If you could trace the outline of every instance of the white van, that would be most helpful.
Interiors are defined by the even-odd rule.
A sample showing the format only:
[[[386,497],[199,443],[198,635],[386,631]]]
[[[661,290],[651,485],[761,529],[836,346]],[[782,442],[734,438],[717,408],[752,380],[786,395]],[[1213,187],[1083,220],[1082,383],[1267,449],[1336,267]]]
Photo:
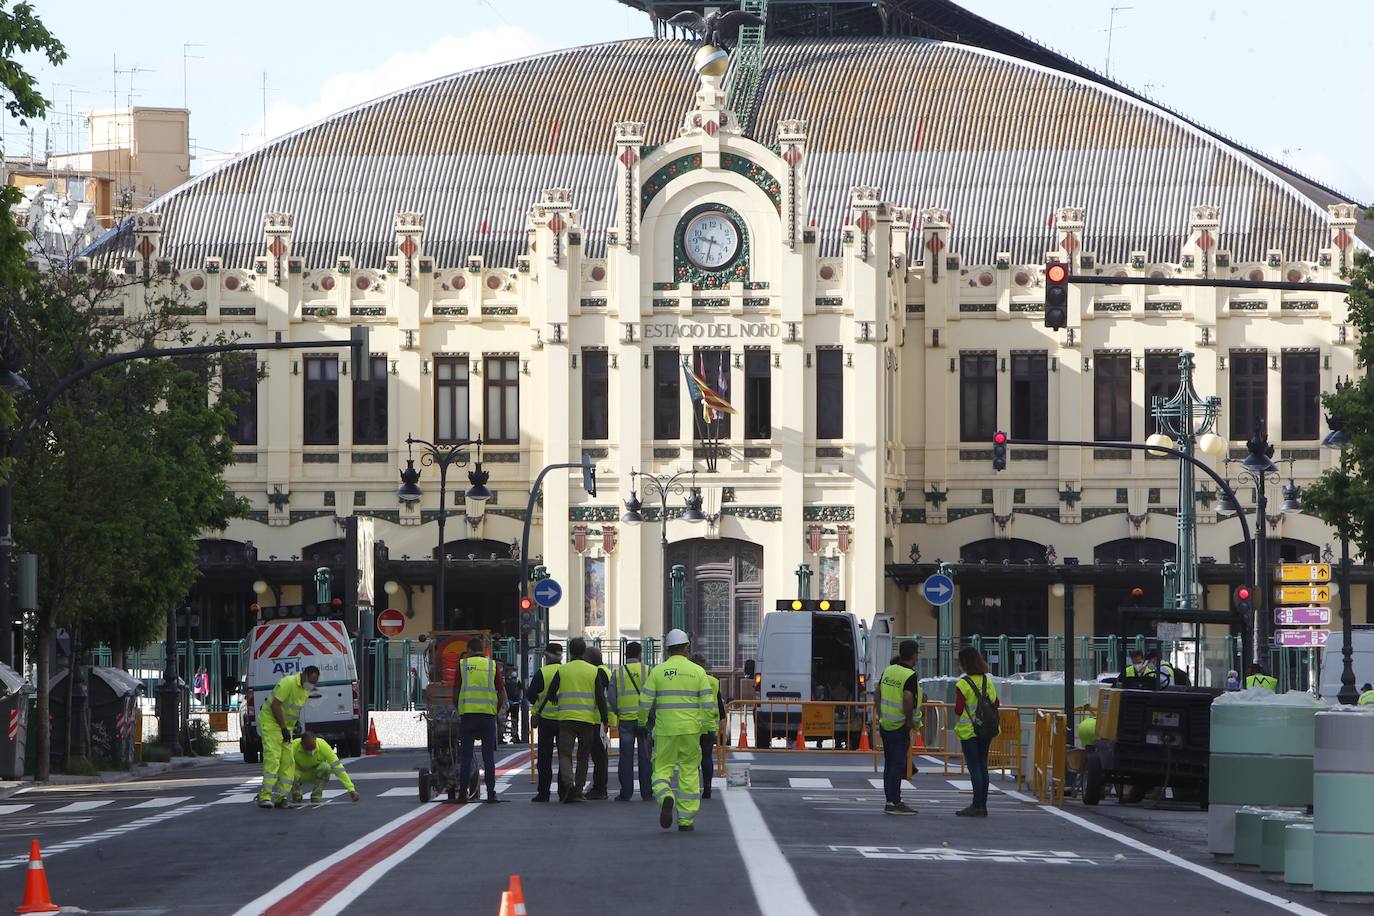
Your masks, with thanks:
[[[1374,683],[1374,625],[1352,625],[1352,665],[1355,676],[1355,686],[1357,693],[1365,683]],[[1343,666],[1341,631],[1337,629],[1332,632],[1322,655],[1320,693],[1324,699],[1335,701],[1340,691]]]
[[[758,645],[758,659],[745,661],[745,673],[753,677],[759,703],[753,722],[755,747],[768,747],[773,739],[795,740],[803,710],[801,704],[810,701],[838,701],[871,703],[870,673],[884,670],[892,654],[894,617],[879,615],[871,628],[843,609],[843,602],[800,601],[778,603],[801,605],[802,609],[773,611],[764,615]],[[857,748],[864,721],[855,708],[837,707],[832,728],[814,723],[804,734],[808,741],[834,740],[837,747]]]
[[[239,669],[244,676],[240,746],[246,763],[260,760],[261,742],[256,723],[281,677],[297,674],[311,664],[320,670],[320,678],[300,717],[301,726],[326,738],[342,757],[361,755],[362,739],[359,728],[359,688],[355,660],[347,630],[342,620],[281,616],[293,613],[294,608],[264,608],[264,614],[278,612],[275,618],[254,627],[246,641]],[[312,614],[317,608],[306,606]]]

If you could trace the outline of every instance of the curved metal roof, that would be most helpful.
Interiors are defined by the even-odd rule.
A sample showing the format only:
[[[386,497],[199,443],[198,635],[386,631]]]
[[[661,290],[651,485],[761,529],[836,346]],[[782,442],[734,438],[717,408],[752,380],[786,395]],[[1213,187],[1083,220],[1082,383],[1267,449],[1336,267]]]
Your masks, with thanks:
[[[1089,217],[1085,245],[1105,262],[1124,262],[1131,250],[1145,249],[1152,259],[1174,259],[1182,242],[1191,204],[1216,204],[1222,212],[1222,244],[1238,261],[1259,260],[1270,247],[1307,260],[1327,245],[1326,212],[1293,182],[1184,121],[1101,84],[967,45],[896,36],[770,41],[755,121],[763,143],[773,143],[778,118],[808,119],[810,200],[823,252],[835,251],[851,185],[872,184],[897,205],[948,207],[955,221],[954,248],[970,263],[990,263],[999,250],[1025,262],[1039,261],[1052,239],[1047,217],[1059,206],[1085,206]],[[149,208],[164,213],[164,249],[183,267],[220,254],[229,266],[246,266],[264,250],[262,215],[278,209],[294,215],[293,253],[319,265],[347,253],[364,266],[381,266],[393,251],[392,215],[403,209],[425,213],[425,251],[450,266],[474,254],[507,266],[525,249],[525,215],[543,187],[570,187],[588,228],[588,254],[599,255],[613,215],[613,122],[643,119],[650,144],[673,137],[695,89],[690,42],[638,39],[555,52],[441,78],[340,113],[230,161],[165,195]],[[128,229],[112,231],[95,249],[115,251]]]

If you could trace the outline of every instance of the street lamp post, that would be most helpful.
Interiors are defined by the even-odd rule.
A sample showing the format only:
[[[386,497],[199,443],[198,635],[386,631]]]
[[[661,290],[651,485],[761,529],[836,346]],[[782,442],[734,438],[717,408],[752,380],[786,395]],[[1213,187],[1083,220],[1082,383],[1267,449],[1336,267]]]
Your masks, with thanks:
[[[1343,705],[1356,705],[1359,698],[1353,664],[1353,640],[1350,599],[1350,533],[1347,485],[1352,467],[1349,449],[1350,438],[1344,427],[1344,417],[1330,416],[1326,419],[1331,430],[1321,443],[1327,447],[1341,450],[1338,494],[1340,522],[1337,526],[1341,542],[1339,584],[1342,627],[1342,662],[1341,685],[1337,699]],[[1349,386],[1348,379],[1344,384],[1337,382],[1337,392]]]
[[[438,527],[437,574],[434,621],[436,628],[448,628],[445,594],[446,576],[446,551],[445,528],[447,514],[447,473],[451,466],[466,466],[468,459],[467,449],[475,445],[477,449],[477,458],[473,469],[468,472],[469,487],[465,492],[465,516],[481,520],[492,492],[486,486],[490,474],[481,468],[481,438],[440,445],[408,435],[406,441],[411,456],[416,446],[420,447],[420,460],[422,467],[437,466],[440,474]],[[405,469],[400,472],[401,485],[396,493],[403,503],[416,504],[424,493],[418,485],[420,473],[414,465],[416,459],[408,456]]]
[[[674,493],[685,496],[685,506],[682,517],[689,522],[700,522],[706,520],[706,516],[702,509],[703,500],[700,488],[695,485],[695,469],[678,471],[670,475],[655,475],[635,470],[631,471],[631,497],[625,501],[626,512],[622,515],[622,522],[629,524],[644,522],[643,505],[635,490],[635,480],[639,480],[647,496],[651,491],[658,496],[661,527],[661,554],[664,577],[668,576],[667,557],[668,542],[667,529],[669,510],[667,499]],[[663,610],[663,620],[665,633],[674,622],[669,620],[666,601]],[[693,479],[690,487],[684,485],[680,480],[689,475]]]

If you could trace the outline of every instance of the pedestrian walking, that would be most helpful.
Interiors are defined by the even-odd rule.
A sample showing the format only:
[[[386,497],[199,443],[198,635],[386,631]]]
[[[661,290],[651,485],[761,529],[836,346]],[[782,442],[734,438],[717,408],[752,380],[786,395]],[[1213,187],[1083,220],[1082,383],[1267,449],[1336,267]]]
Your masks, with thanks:
[[[919,647],[916,640],[901,640],[898,655],[882,673],[875,701],[876,714],[884,756],[884,773],[885,813],[893,815],[914,815],[919,812],[903,803],[901,789],[906,774],[912,731],[923,723],[921,709],[923,702],[918,675],[914,671]]]
[[[584,801],[583,789],[593,742],[599,740],[598,725],[605,727],[608,722],[608,710],[603,679],[600,672],[585,659],[587,648],[584,638],[576,637],[569,641],[570,661],[563,665],[553,677],[542,703],[557,703],[560,715],[558,740],[560,797],[565,804]],[[605,797],[603,785],[601,797]]]
[[[257,718],[262,747],[263,779],[257,802],[259,808],[284,807],[286,803],[284,788],[290,765],[286,750],[292,739],[292,731],[300,720],[301,714],[309,698],[310,690],[318,683],[320,672],[318,667],[311,665],[304,668],[300,674],[284,676],[279,680]]]
[[[504,682],[498,677],[496,662],[485,655],[486,645],[484,636],[478,635],[469,639],[466,651],[455,668],[454,696],[460,719],[459,728],[460,750],[459,784],[464,800],[476,800],[478,796],[472,765],[474,743],[480,741],[487,791],[487,803],[498,802],[496,794],[495,750],[498,712],[503,704]]]
[[[958,660],[964,675],[957,681],[955,713],[957,718],[956,735],[960,741],[973,790],[973,803],[955,813],[959,816],[987,817],[987,802],[990,784],[989,761],[990,746],[999,731],[999,706],[996,687],[988,673],[988,665],[981,652],[969,645],[959,651]]]
[[[676,810],[679,831],[692,832],[700,803],[700,726],[710,711],[712,692],[705,671],[688,659],[689,640],[685,632],[675,628],[666,633],[664,644],[669,656],[664,662],[653,669],[644,685],[641,697],[641,721],[649,723],[653,736],[653,771],[652,784],[655,798],[660,804],[659,824],[664,829],[671,828]],[[677,789],[672,787],[676,775]]]
[[[208,673],[203,666],[198,668],[193,680],[193,691],[196,698],[202,708],[208,710],[208,702],[210,691],[210,681]]]
[[[511,743],[518,743],[520,739],[519,732],[520,712],[524,703],[523,690],[518,672],[513,668],[506,672],[505,681],[505,686],[507,705],[509,739]]]
[[[337,778],[354,803],[361,800],[355,786],[329,742],[306,730],[301,736],[290,743],[287,757],[291,765],[288,779],[284,788],[288,795],[288,806],[293,807],[302,804],[304,792],[309,788],[311,803],[320,803],[323,799],[323,790],[331,778]]]
[[[649,735],[647,723],[640,718],[640,703],[642,688],[648,672],[642,661],[642,643],[631,642],[626,645],[624,661],[611,680],[610,704],[617,714],[619,747],[618,770],[620,789],[616,801],[628,801],[633,799],[636,765],[638,769],[641,799],[647,800],[651,797]]]
[[[714,750],[718,742],[723,742],[725,737],[719,733],[725,725],[725,709],[720,692],[719,680],[707,672],[707,660],[702,653],[693,654],[691,661],[706,672],[706,678],[712,689],[713,695],[710,713],[703,718],[699,741],[701,748],[701,786],[703,799],[710,799],[714,772]]]
[[[589,800],[604,800],[608,798],[609,734],[608,726],[603,724],[591,745],[592,783],[585,796]],[[615,726],[617,721],[614,706],[610,698],[610,669],[604,663],[601,651],[597,646],[588,646],[586,652],[586,661],[597,669],[597,688],[603,692],[607,699],[608,721],[610,726]]]
[[[537,779],[536,792],[530,801],[544,803],[550,802],[550,792],[553,779],[553,756],[558,743],[559,722],[562,715],[557,703],[547,697],[548,686],[560,669],[563,654],[562,645],[550,642],[545,648],[542,667],[532,678],[525,693],[531,704],[531,729],[538,731],[536,762]],[[562,797],[562,778],[560,769],[559,787],[560,801]]]

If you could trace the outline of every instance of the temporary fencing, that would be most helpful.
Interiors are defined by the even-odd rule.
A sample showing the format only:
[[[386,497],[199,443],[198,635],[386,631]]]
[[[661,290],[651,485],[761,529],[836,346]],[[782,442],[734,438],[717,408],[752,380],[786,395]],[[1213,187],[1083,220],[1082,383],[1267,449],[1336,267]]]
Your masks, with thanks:
[[[1063,806],[1066,774],[1065,762],[1066,744],[1065,730],[1066,722],[1063,712],[1054,712],[1041,709],[1036,711],[1034,724],[1031,781],[1031,791],[1042,803]]]
[[[853,756],[866,755],[872,759],[874,772],[878,771],[881,752],[875,728],[872,703],[851,701],[809,701],[768,699],[764,700],[734,700],[727,704],[728,721],[746,723],[754,741],[754,747],[732,747],[728,740],[718,744],[716,775],[725,776],[728,755],[742,753],[815,753]],[[782,746],[772,747],[774,739],[782,739]]]

